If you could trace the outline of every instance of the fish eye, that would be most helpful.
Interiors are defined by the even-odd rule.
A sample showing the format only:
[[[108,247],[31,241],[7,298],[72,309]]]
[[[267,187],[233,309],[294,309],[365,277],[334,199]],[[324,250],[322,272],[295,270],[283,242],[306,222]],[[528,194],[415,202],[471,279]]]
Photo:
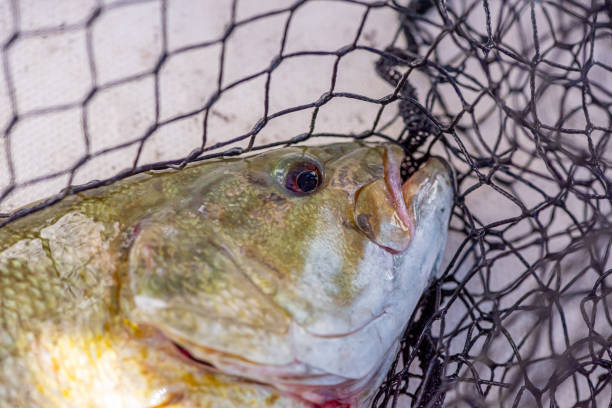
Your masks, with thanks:
[[[318,164],[312,161],[303,160],[293,164],[289,167],[285,177],[284,184],[285,188],[299,195],[302,195],[312,193],[318,189],[322,183],[323,179],[322,172]]]

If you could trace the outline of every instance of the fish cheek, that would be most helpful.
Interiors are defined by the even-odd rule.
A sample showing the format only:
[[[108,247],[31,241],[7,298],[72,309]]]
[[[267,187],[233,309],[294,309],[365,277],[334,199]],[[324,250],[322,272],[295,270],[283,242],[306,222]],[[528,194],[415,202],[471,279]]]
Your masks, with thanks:
[[[149,223],[142,230],[132,246],[129,257],[129,289],[125,293],[130,308],[126,313],[131,321],[155,327],[176,343],[189,348],[191,353],[202,360],[209,360],[205,350],[243,356],[248,359],[267,362],[271,358],[276,362],[284,363],[288,358],[289,350],[282,350],[285,345],[283,339],[288,330],[289,320],[285,313],[269,300],[235,263],[231,254],[210,237],[220,238],[212,230],[189,228],[186,224],[181,226],[153,223]]]
[[[280,267],[285,269],[286,278],[283,279],[282,296],[279,300],[292,314],[300,324],[307,324],[319,319],[322,315],[336,312],[338,307],[349,305],[360,292],[360,284],[357,276],[359,263],[364,254],[365,237],[356,230],[350,216],[352,210],[345,191],[329,187],[313,196],[311,202],[297,213],[289,217],[291,227],[284,231],[285,236],[279,237],[279,245],[285,244],[286,248],[279,251]]]

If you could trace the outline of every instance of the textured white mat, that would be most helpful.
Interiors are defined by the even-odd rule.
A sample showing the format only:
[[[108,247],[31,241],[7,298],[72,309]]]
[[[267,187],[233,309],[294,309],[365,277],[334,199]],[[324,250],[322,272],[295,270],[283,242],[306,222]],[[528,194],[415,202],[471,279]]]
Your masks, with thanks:
[[[222,88],[266,69],[279,56],[284,30],[291,16],[283,55],[313,51],[335,51],[353,43],[366,8],[357,4],[326,2],[307,3],[294,13],[282,12],[237,26],[225,42],[224,57],[221,67],[222,43],[213,43],[222,37],[231,20],[231,0],[172,0],[167,3],[167,57],[157,75],[153,73],[163,54],[162,2],[156,0],[147,1],[41,0],[0,0],[0,44],[6,43],[16,31],[20,35],[10,43],[4,56],[5,69],[0,69],[0,130],[4,130],[18,114],[18,120],[0,144],[0,193],[10,184],[9,155],[13,166],[15,184],[28,184],[16,189],[0,203],[0,212],[6,212],[56,193],[70,183],[70,169],[88,154],[91,158],[75,170],[72,185],[107,178],[126,168],[164,160],[180,159],[202,145],[204,113],[199,113],[180,120],[175,119],[202,108],[217,91],[220,70]],[[333,68],[337,58],[333,55],[297,55],[283,60],[270,77],[267,114],[314,102],[330,90]],[[207,146],[245,134],[264,116],[267,75],[263,74],[224,91],[211,109],[207,122]],[[370,129],[379,105],[339,97],[322,107],[315,122],[315,132],[358,133]],[[335,92],[348,91],[375,98],[389,94],[393,89],[374,73],[375,54],[357,50],[339,60]],[[313,108],[272,119],[255,138],[256,145],[289,138],[309,131]],[[396,16],[388,9],[371,9],[358,44],[382,49],[390,43],[398,24]],[[238,1],[234,21],[239,22],[295,4],[293,0]],[[137,160],[140,141],[146,133],[150,133]],[[53,174],[58,176],[38,182],[34,180]],[[156,78],[159,86],[158,104],[155,96]],[[389,116],[397,112],[394,107],[384,112]],[[249,139],[237,144],[245,148]],[[150,132],[155,123],[163,124]]]

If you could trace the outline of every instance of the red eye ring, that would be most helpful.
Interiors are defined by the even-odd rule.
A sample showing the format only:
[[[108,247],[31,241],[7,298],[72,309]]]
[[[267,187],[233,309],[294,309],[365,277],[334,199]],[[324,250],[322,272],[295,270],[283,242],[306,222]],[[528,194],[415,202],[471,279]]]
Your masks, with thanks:
[[[322,183],[323,178],[322,173],[317,164],[309,161],[305,161],[294,164],[287,173],[285,180],[285,187],[289,190],[300,195],[308,194],[312,193],[318,189]]]

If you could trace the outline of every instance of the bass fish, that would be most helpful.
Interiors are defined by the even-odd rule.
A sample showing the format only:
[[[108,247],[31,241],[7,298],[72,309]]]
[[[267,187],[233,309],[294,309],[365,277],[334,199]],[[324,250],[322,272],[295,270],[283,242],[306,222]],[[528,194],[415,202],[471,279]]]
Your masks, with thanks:
[[[399,173],[404,152],[394,144],[363,144],[353,142],[314,147],[287,147],[248,157],[211,161],[178,170],[144,173],[107,186],[72,195],[58,203],[0,228],[0,407],[302,407],[356,407],[368,405],[394,360],[400,339],[421,294],[437,271],[444,248],[453,199],[453,178],[448,166],[440,159],[432,158],[403,184]]]

